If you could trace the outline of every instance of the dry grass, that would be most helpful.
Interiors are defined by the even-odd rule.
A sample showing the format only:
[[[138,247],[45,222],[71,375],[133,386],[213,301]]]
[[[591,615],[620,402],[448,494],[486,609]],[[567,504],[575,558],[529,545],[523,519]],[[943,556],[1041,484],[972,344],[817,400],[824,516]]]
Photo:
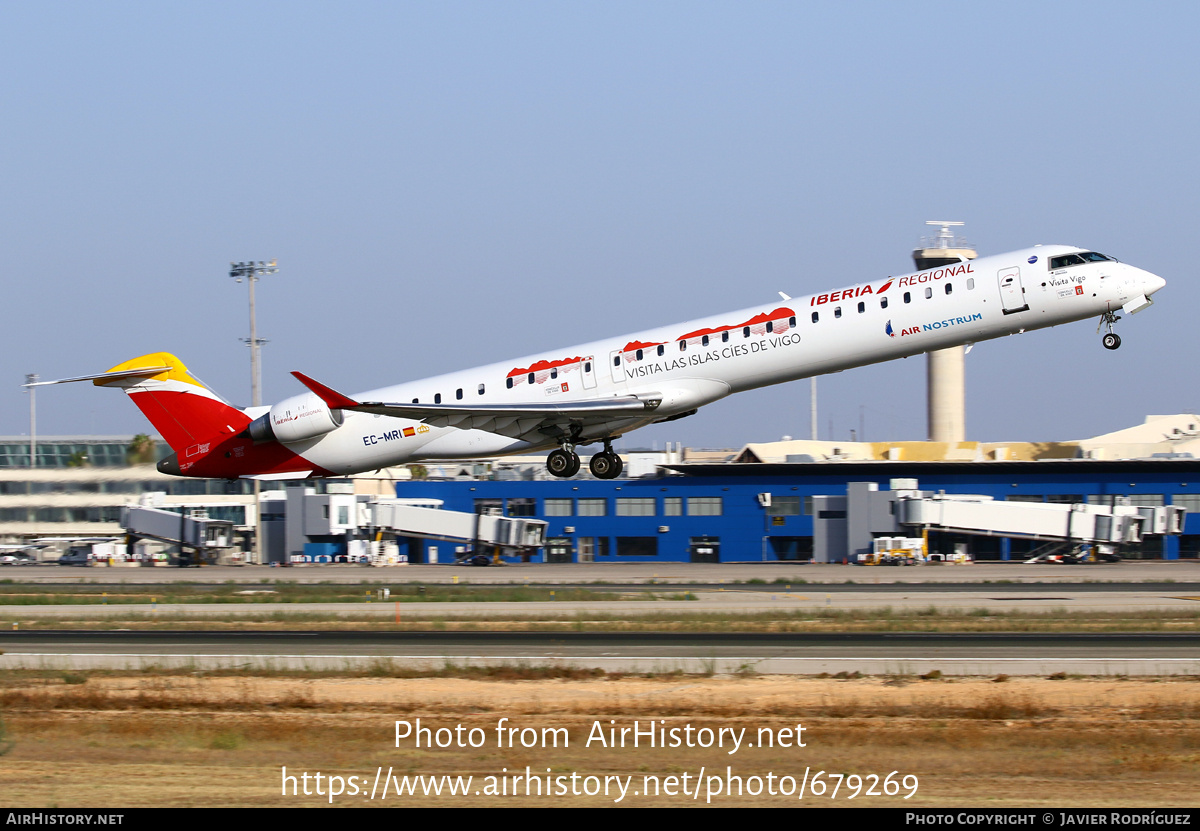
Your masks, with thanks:
[[[0,773],[11,807],[218,805],[295,806],[327,804],[326,797],[281,795],[281,771],[366,776],[390,768],[397,774],[510,775],[529,766],[535,773],[670,776],[732,768],[735,775],[803,774],[804,769],[884,775],[894,770],[920,777],[915,798],[860,797],[853,804],[908,806],[1189,806],[1200,798],[1200,684],[1192,680],[1026,679],[902,678],[836,678],[671,676],[648,678],[595,675],[531,680],[514,669],[513,677],[327,678],[92,675],[84,679],[9,674],[0,685],[3,737],[12,750],[0,758]],[[803,724],[806,747],[680,748],[586,747],[593,726],[631,726],[634,720],[668,727],[746,728],[748,737]],[[482,748],[415,749],[409,741],[395,747],[394,721],[420,719],[426,727],[478,727],[489,738]],[[502,717],[512,726],[566,729],[570,745],[554,749],[496,747],[495,727]],[[611,797],[499,798],[406,797],[410,805],[612,805]],[[719,805],[792,805],[778,797],[742,795]],[[625,803],[675,805],[683,798],[662,796]],[[358,797],[339,804],[384,805]]]

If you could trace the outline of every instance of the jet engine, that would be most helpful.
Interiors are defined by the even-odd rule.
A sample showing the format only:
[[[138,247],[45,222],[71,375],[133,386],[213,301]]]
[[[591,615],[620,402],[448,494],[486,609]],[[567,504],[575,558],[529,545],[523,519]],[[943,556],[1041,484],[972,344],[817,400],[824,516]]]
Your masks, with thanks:
[[[268,412],[254,420],[248,427],[249,436],[256,444],[274,440],[285,444],[312,439],[332,431],[343,423],[343,411],[336,409],[330,409],[315,393],[306,393],[287,399],[272,406]]]

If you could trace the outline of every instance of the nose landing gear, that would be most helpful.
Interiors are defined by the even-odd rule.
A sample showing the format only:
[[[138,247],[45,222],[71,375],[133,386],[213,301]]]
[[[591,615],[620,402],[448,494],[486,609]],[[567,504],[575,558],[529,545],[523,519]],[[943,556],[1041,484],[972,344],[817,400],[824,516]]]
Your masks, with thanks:
[[[1107,326],[1107,331],[1102,338],[1102,343],[1105,349],[1114,350],[1119,348],[1121,344],[1121,337],[1112,331],[1114,323],[1121,319],[1111,311],[1107,311],[1101,316],[1097,331]]]

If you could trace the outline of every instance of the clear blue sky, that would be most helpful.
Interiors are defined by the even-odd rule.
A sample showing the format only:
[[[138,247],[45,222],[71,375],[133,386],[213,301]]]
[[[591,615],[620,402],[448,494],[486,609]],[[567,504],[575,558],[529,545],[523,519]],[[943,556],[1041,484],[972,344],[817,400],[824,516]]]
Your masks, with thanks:
[[[911,270],[909,256],[928,219],[960,219],[982,255],[1048,242],[1088,246],[1159,273],[1169,282],[1154,307],[1119,324],[1123,349],[1107,353],[1088,322],[977,345],[968,358],[968,438],[984,440],[1051,440],[1088,436],[1139,422],[1144,414],[1200,410],[1193,332],[1198,301],[1192,245],[1200,191],[1197,158],[1200,6],[1190,3],[1101,3],[289,2],[8,2],[0,5],[0,172],[0,255],[5,303],[0,435],[28,432],[27,371],[53,378],[98,371],[147,351],[173,351],[213,388],[239,404],[250,401],[246,288],[227,277],[229,260],[279,258],[281,272],[258,285],[266,400],[302,391],[287,371],[297,368],[342,390],[354,391],[700,316]],[[924,437],[924,360],[916,358],[821,379],[820,436],[844,439],[864,420],[866,439]],[[694,446],[729,446],[809,433],[807,381],[733,397],[686,420],[631,435],[625,446],[681,441]],[[38,391],[39,434],[135,433],[149,426],[118,392],[76,385]]]

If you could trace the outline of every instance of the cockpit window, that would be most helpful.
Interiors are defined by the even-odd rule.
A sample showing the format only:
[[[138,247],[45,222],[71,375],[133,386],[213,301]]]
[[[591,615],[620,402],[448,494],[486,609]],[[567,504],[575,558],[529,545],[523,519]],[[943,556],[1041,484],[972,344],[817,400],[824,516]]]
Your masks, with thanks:
[[[1097,252],[1084,252],[1076,254],[1070,254],[1051,258],[1049,266],[1051,270],[1055,270],[1071,266],[1095,262],[1116,262],[1113,258],[1107,256]]]
[[[1050,269],[1054,270],[1087,263],[1079,254],[1070,254],[1051,258],[1050,263]]]

